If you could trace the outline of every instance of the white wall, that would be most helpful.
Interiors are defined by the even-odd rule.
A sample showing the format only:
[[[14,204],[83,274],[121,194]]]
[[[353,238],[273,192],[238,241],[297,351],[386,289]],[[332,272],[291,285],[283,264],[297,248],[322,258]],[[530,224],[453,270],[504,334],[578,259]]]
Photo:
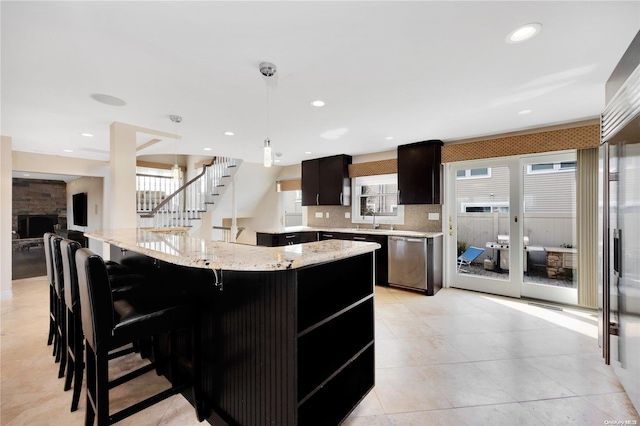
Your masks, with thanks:
[[[102,229],[103,227],[103,215],[104,207],[103,203],[104,195],[104,190],[103,186],[104,180],[102,177],[83,177],[67,183],[67,225],[68,229],[78,230],[83,232]],[[72,198],[73,194],[81,193],[86,192],[88,197],[87,206],[87,227],[73,225],[73,219]],[[103,246],[93,239],[89,239],[89,248],[93,251],[101,255]]]
[[[246,228],[237,241],[248,244],[255,244],[255,229],[278,228],[280,221],[280,198],[275,189],[275,181],[282,168],[278,167],[265,168],[262,164],[243,162],[239,167],[234,177],[238,218],[248,218],[242,223]],[[213,225],[222,225],[222,219],[232,217],[232,205],[233,191],[230,187],[217,203],[212,220]]]
[[[12,297],[12,254],[11,250],[12,244],[11,235],[12,213],[12,149],[11,151],[12,139],[1,135],[0,140],[0,299],[7,299]]]

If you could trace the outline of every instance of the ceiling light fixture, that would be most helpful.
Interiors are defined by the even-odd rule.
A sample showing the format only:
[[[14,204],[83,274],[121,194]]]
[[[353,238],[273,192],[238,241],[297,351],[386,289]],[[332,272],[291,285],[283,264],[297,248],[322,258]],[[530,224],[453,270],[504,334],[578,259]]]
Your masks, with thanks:
[[[62,151],[69,153],[73,152],[73,150],[69,149],[65,149]]]
[[[211,148],[205,147],[204,150],[206,151],[210,151],[213,149]]]
[[[385,140],[389,140],[389,141],[394,139],[394,137],[392,136],[389,136],[385,137]]]
[[[264,167],[271,167],[273,163],[273,159],[272,155],[271,144],[269,136],[269,87],[267,83],[266,110],[267,137],[264,141],[263,154],[263,163]],[[259,65],[259,70],[262,75],[268,78],[274,76],[277,70],[275,65],[268,62],[264,62]]]
[[[320,100],[313,100],[315,101],[311,101],[310,103],[312,106],[320,108],[321,107],[323,107],[327,104],[324,101]]]
[[[307,151],[304,153],[308,155],[312,153],[313,152]]]
[[[530,109],[524,109],[526,110],[522,110],[518,112],[518,115],[526,115],[531,113],[533,111]]]
[[[506,42],[511,44],[515,43],[519,43],[530,39],[537,35],[541,31],[542,27],[541,23],[530,23],[519,27],[512,31],[506,38]]]
[[[174,122],[175,131],[174,133],[176,137],[174,147],[174,164],[171,169],[174,182],[180,180],[181,171],[179,166],[177,163],[177,146],[178,142],[177,135],[177,131],[178,123],[182,122],[182,117],[177,115],[170,115],[171,122]]]
[[[81,133],[81,136],[89,137],[93,137],[95,135],[88,133]]]
[[[224,135],[229,136],[233,136],[234,134],[234,133],[230,131],[226,131],[225,133],[224,131]]]

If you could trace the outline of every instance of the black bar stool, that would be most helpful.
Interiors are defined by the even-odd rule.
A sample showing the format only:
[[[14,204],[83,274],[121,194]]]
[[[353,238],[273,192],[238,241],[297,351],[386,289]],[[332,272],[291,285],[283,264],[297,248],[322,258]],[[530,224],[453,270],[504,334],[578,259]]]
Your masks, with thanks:
[[[55,337],[58,345],[54,345],[56,350],[55,352],[56,362],[60,362],[58,374],[58,378],[63,377],[65,372],[67,359],[66,355],[67,345],[66,315],[65,290],[62,260],[62,255],[60,247],[61,237],[57,235],[53,235],[50,239],[51,243],[51,249],[54,284],[56,295],[56,314],[56,333]]]
[[[86,249],[81,249],[76,252],[76,260],[82,323],[86,345],[87,399],[86,426],[93,425],[95,417],[99,426],[115,423],[158,402],[192,387],[198,420],[202,421],[205,417],[203,400],[198,383],[200,371],[199,316],[193,306],[185,304],[173,304],[159,301],[156,297],[125,297],[114,301],[108,274],[105,264],[101,257]],[[113,414],[109,414],[109,389],[117,386],[156,368],[160,354],[154,352],[154,362],[109,382],[108,371],[109,350],[117,348],[129,343],[150,338],[156,339],[159,334],[170,333],[169,350],[172,380],[177,381],[178,356],[176,356],[175,331],[183,328],[191,328],[192,349],[190,356],[183,365],[190,372],[191,380],[180,385],[173,383],[170,388]]]
[[[78,242],[64,239],[60,243],[62,258],[64,280],[66,284],[65,301],[67,310],[66,314],[67,336],[67,374],[64,389],[66,391],[70,389],[73,382],[73,393],[71,407],[72,412],[77,410],[82,385],[84,365],[83,355],[84,353],[84,337],[82,332],[81,315],[78,291],[77,274],[75,259],[75,253],[82,247]]]
[[[52,345],[56,334],[55,330],[57,329],[55,312],[57,310],[55,301],[56,297],[53,275],[53,270],[51,248],[51,237],[56,235],[47,231],[43,236],[43,241],[45,256],[47,275],[50,286],[49,289],[49,331],[47,345]],[[53,355],[55,355],[55,346],[54,344]]]

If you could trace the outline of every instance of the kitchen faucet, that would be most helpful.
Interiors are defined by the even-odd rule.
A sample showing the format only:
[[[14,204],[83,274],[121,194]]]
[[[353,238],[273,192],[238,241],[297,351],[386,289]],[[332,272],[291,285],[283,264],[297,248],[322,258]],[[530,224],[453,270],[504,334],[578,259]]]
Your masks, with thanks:
[[[379,226],[379,224],[376,224],[376,218],[375,211],[372,209],[368,209],[364,216],[363,217],[369,214],[372,216],[372,229],[377,229]]]

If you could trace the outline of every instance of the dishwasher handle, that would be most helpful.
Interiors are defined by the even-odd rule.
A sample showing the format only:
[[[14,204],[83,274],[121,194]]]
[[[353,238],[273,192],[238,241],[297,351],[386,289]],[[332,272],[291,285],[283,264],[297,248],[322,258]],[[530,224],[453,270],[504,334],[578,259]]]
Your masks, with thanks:
[[[406,238],[405,241],[409,242],[422,243],[424,242],[424,238]]]
[[[390,235],[389,240],[394,241],[406,241],[406,238],[404,237],[395,236],[391,236]]]

